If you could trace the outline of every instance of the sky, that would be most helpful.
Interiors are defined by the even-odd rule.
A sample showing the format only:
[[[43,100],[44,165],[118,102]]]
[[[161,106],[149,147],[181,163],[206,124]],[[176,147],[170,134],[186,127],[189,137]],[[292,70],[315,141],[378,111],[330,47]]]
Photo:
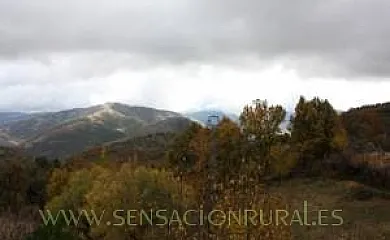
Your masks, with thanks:
[[[337,110],[345,110],[365,104],[390,101],[390,0],[298,0],[294,1],[278,0],[116,0],[0,0],[0,111],[52,111],[77,107],[82,107],[109,102],[120,102],[132,105],[142,105],[181,112],[212,108],[238,113],[244,105],[255,99],[266,99],[272,104],[280,104],[289,110],[293,109],[300,95],[310,98],[316,96],[330,101]]]

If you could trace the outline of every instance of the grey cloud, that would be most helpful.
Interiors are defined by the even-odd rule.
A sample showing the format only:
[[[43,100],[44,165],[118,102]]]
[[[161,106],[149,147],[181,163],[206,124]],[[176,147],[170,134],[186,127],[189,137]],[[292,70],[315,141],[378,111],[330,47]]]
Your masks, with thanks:
[[[58,110],[76,107],[84,107],[90,105],[87,97],[83,97],[86,93],[86,87],[80,88],[79,86],[72,84],[61,84],[61,86],[50,84],[38,85],[40,84],[26,84],[24,85],[17,85],[0,89],[0,95],[2,99],[0,103],[0,111],[24,111],[28,112],[35,111],[58,111]],[[92,83],[89,89],[92,89]]]
[[[255,54],[260,61],[268,61],[276,59],[288,62],[294,61],[295,66],[300,66],[301,73],[321,75],[326,74],[354,77],[389,77],[390,70],[390,2],[386,0],[300,0],[296,1],[276,0],[168,0],[164,1],[150,0],[138,1],[82,0],[55,1],[49,0],[0,0],[0,53],[4,58],[36,53],[91,51],[110,51],[126,53],[144,57],[149,61],[154,62],[182,63],[190,61],[215,62],[239,58]],[[311,59],[317,59],[312,64],[309,71],[306,66]]]

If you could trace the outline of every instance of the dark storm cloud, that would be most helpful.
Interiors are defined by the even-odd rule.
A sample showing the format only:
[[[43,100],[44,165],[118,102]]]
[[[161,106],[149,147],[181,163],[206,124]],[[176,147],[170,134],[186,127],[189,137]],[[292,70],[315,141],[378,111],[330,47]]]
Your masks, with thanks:
[[[253,55],[263,61],[277,60],[288,63],[304,72],[310,73],[334,75],[350,75],[362,77],[387,77],[390,73],[390,0],[293,0],[188,0],[144,1],[78,0],[57,1],[49,0],[0,0],[0,52],[4,59],[34,53],[91,51],[118,51],[145,57],[150,61],[180,63],[191,61],[208,61],[213,62]]]

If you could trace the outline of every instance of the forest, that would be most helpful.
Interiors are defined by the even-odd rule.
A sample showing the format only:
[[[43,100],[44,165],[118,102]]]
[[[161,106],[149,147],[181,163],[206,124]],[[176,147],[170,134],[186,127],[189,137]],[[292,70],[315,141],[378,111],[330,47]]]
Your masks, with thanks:
[[[215,125],[205,126],[195,123],[179,134],[152,134],[123,142],[121,146],[100,146],[63,161],[52,161],[42,157],[27,157],[16,149],[0,148],[0,238],[4,240],[73,239],[105,240],[130,239],[293,239],[390,239],[390,220],[385,209],[390,200],[390,179],[389,162],[390,141],[388,137],[390,129],[390,104],[366,106],[339,113],[328,100],[319,98],[307,99],[301,97],[297,103],[287,131],[282,131],[281,126],[286,117],[286,110],[280,105],[271,105],[265,100],[256,100],[244,106],[238,123],[226,118],[220,119]],[[178,221],[167,224],[151,225],[144,216],[134,217],[135,224],[112,225],[120,219],[126,219],[125,210],[152,210],[164,209],[170,217],[174,212],[183,215],[187,210],[201,209],[208,213],[216,209],[221,212],[265,209],[264,219],[272,224],[211,224],[209,220],[204,224],[183,224]],[[280,210],[289,211],[302,206],[304,201],[331,212],[341,208],[342,224],[337,224],[335,217],[325,226],[302,226],[293,214],[286,217],[290,224],[275,224],[273,212]],[[83,215],[74,222],[69,222],[69,216],[60,213],[78,213],[91,210],[102,218],[100,224],[92,222],[88,215]],[[56,224],[43,224],[49,213],[58,217]],[[198,214],[191,216],[191,222],[202,222]],[[124,215],[117,216],[103,213],[123,213]],[[215,217],[214,222],[220,221],[221,215]],[[365,208],[373,211],[364,214]]]

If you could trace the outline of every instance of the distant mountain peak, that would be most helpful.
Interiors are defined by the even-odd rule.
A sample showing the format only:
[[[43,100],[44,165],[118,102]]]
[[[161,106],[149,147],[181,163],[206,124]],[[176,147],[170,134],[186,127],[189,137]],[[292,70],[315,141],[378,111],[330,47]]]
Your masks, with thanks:
[[[88,118],[93,119],[91,120],[100,119],[104,117],[104,115],[108,115],[120,118],[124,118],[125,116],[124,114],[116,110],[115,107],[118,104],[116,103],[106,103],[102,105],[101,105],[99,110],[89,115]]]
[[[101,105],[100,106],[112,108],[115,108],[119,106],[123,106],[132,107],[130,106],[129,105],[117,102],[107,102]]]

